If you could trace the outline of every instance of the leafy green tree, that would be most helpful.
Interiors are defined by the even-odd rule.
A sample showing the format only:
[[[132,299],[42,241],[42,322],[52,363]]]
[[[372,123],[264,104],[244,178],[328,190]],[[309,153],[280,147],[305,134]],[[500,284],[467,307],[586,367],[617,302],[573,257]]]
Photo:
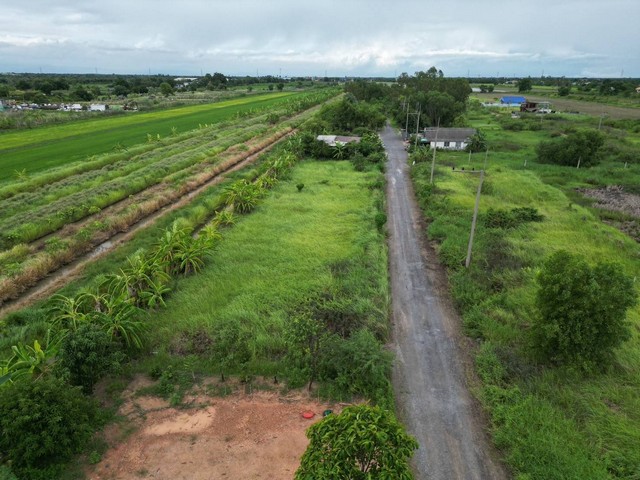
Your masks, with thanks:
[[[174,89],[169,83],[165,82],[163,82],[159,86],[161,94],[165,96],[173,95],[174,93]]]
[[[602,153],[602,148],[604,145],[604,136],[596,130],[585,130],[572,133],[562,138],[540,142],[536,148],[537,157],[539,162],[569,166],[576,166],[580,160],[580,166],[587,167],[592,166],[599,163]]]
[[[277,85],[277,87],[278,91],[282,91],[284,88],[284,83],[280,82]]]
[[[14,473],[20,478],[59,478],[55,467],[80,451],[89,439],[98,421],[98,411],[95,403],[84,396],[78,388],[71,387],[55,376],[40,380],[30,380],[16,383],[0,390],[0,449],[4,461],[10,461]]]
[[[558,251],[546,260],[538,276],[539,287],[536,299],[539,315],[533,327],[535,348],[547,359],[588,367],[594,365],[606,363],[612,358],[614,349],[630,337],[630,327],[626,319],[626,310],[636,304],[637,296],[632,280],[624,274],[620,265],[611,263],[599,263],[593,268],[581,257],[564,251]]]
[[[478,130],[471,138],[469,143],[466,147],[466,151],[474,153],[484,151],[487,149],[487,142],[486,137],[482,131]]]
[[[517,84],[518,88],[518,92],[528,92],[532,90],[533,83],[530,77],[526,78],[523,78],[519,80]]]
[[[296,480],[332,479],[337,480],[360,480],[377,479],[410,480],[412,476],[408,462],[418,444],[415,439],[407,434],[391,412],[380,408],[366,405],[346,407],[339,415],[329,415],[308,429],[307,433],[310,443],[302,458],[300,466],[295,475]]]

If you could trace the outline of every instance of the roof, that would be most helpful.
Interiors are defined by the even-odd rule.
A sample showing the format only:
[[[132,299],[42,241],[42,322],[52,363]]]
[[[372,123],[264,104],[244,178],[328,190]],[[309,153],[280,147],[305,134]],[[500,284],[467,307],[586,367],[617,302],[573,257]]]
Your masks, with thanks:
[[[435,141],[437,131],[437,138],[438,142],[442,141],[457,142],[468,141],[470,137],[476,133],[476,129],[470,128],[435,128],[431,127],[424,130],[424,136],[431,141]]]
[[[526,98],[522,96],[503,96],[500,100],[501,103],[516,104],[526,103]]]
[[[318,135],[317,140],[322,141],[326,143],[330,146],[334,146],[338,143],[343,143],[343,144],[355,142],[355,143],[359,143],[362,137],[352,136],[326,135]]]

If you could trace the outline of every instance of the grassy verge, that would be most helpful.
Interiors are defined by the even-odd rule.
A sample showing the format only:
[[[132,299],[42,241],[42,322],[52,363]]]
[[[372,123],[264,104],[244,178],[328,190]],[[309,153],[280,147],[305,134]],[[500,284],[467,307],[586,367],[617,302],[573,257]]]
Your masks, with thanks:
[[[463,268],[477,184],[477,176],[452,173],[450,166],[483,168],[484,154],[475,154],[470,160],[467,153],[439,153],[435,188],[429,187],[430,163],[417,163],[413,168],[414,180],[422,208],[429,221],[428,234],[438,242],[438,255],[448,269],[451,288],[468,334],[481,340],[476,365],[483,382],[477,393],[491,414],[494,440],[519,479],[571,479],[640,478],[640,398],[632,392],[640,390],[640,306],[629,312],[633,337],[618,350],[615,364],[605,370],[585,373],[571,368],[538,364],[532,353],[529,332],[535,314],[536,275],[545,257],[559,249],[566,249],[583,255],[590,261],[613,261],[621,263],[627,274],[635,277],[640,269],[640,257],[637,243],[614,228],[601,222],[601,214],[573,190],[577,187],[613,184],[633,185],[638,183],[640,169],[636,163],[625,168],[620,162],[606,161],[594,168],[580,169],[535,164],[534,147],[539,140],[549,138],[555,126],[517,132],[502,129],[496,116],[477,113],[473,120],[487,134],[491,150],[488,161],[488,172],[482,194],[471,269]],[[541,221],[501,227],[489,221],[489,212],[507,212],[523,207],[534,208],[545,217]]]

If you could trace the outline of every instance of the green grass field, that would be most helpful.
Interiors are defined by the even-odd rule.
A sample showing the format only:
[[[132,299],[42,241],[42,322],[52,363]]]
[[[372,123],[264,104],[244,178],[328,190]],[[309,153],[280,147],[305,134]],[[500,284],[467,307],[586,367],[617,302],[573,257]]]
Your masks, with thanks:
[[[223,337],[234,345],[225,345],[230,357],[220,362],[221,352],[212,352],[218,364],[237,372],[241,362],[233,353],[245,355],[246,368],[257,374],[276,374],[283,368],[280,362],[284,351],[283,326],[288,313],[310,295],[336,287],[332,269],[337,265],[371,263],[370,269],[355,268],[349,281],[368,292],[365,301],[383,309],[386,304],[386,257],[381,239],[374,226],[375,209],[368,187],[380,173],[356,173],[349,162],[319,162],[305,161],[296,167],[290,180],[279,185],[255,212],[245,217],[227,232],[209,267],[201,275],[183,281],[171,298],[167,309],[158,313],[153,320],[152,344],[155,351],[169,353],[181,339],[190,338],[204,332],[207,337],[219,339],[221,349]],[[294,185],[304,183],[303,190],[299,192]]]
[[[549,138],[552,132],[573,124],[578,126],[593,125],[593,119],[551,121],[537,130],[512,131],[503,129],[493,113],[479,112],[471,115],[472,122],[487,134],[490,150],[471,269],[463,268],[478,178],[474,175],[454,174],[450,166],[483,168],[484,153],[473,154],[470,164],[467,153],[439,153],[435,193],[429,196],[430,161],[414,166],[415,189],[421,196],[426,216],[430,218],[429,235],[439,242],[439,258],[447,265],[453,294],[468,333],[483,340],[477,358],[478,371],[484,383],[478,394],[491,413],[493,437],[518,479],[640,479],[640,338],[640,305],[628,313],[633,337],[618,350],[614,364],[608,369],[586,373],[574,368],[539,364],[531,354],[530,330],[535,314],[536,275],[545,258],[561,248],[584,256],[590,262],[611,261],[620,263],[628,275],[635,278],[640,270],[638,243],[600,220],[604,213],[595,209],[576,192],[575,188],[621,184],[632,188],[640,183],[640,165],[608,161],[590,169],[542,165],[535,162],[534,146],[541,140]],[[509,210],[516,207],[533,207],[544,216],[544,221],[527,223],[511,229],[488,228],[484,222],[488,209]],[[611,130],[607,134],[618,139],[622,132]]]
[[[218,123],[231,119],[237,114],[275,106],[304,93],[281,92],[258,96],[250,96],[212,104],[183,107],[147,113],[133,113],[129,115],[77,122],[0,135],[0,182],[16,177],[15,172],[25,170],[29,174],[81,160],[89,156],[110,151],[118,146],[127,147],[145,142],[148,134],[164,137],[171,134],[173,128],[180,132],[191,130],[202,124]]]

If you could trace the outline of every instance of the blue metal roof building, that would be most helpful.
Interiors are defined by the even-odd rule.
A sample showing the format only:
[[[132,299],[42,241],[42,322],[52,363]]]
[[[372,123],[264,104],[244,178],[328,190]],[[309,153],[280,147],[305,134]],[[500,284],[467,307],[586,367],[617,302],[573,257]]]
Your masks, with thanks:
[[[500,100],[500,104],[518,105],[518,106],[524,103],[526,103],[526,98],[521,96],[503,96]]]

